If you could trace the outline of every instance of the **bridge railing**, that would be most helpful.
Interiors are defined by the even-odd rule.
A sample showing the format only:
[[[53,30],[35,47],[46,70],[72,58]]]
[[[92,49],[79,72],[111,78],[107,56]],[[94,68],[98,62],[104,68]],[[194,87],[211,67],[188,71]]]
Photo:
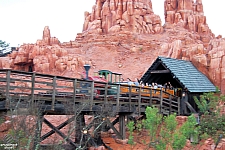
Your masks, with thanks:
[[[111,111],[120,112],[132,112],[137,111],[140,115],[140,113],[144,112],[146,107],[154,105],[159,108],[161,113],[169,113],[167,114],[175,113],[179,114],[180,110],[180,102],[179,98],[172,95],[161,89],[154,89],[147,87],[128,85],[108,83],[93,81],[84,80],[73,78],[43,74],[32,72],[28,72],[18,71],[7,69],[0,69],[0,92],[4,97],[5,95],[7,107],[15,107],[12,104],[22,99],[28,106],[33,107],[37,102],[42,103],[49,104],[52,110],[54,110],[57,103],[67,103],[70,107],[67,109],[73,110],[77,107],[74,106],[79,103],[88,103],[90,110],[96,105],[106,106],[105,109],[111,109]],[[106,107],[107,106],[114,106],[112,107]]]

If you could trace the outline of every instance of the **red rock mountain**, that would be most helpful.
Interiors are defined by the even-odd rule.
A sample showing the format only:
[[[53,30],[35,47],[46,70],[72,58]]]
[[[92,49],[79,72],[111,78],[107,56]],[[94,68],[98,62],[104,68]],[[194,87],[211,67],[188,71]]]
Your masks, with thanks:
[[[204,16],[202,0],[196,0],[196,3],[192,0],[165,0],[164,6],[165,12],[165,24],[162,26],[160,17],[153,12],[151,0],[96,0],[96,4],[93,7],[91,13],[85,11],[85,18],[82,33],[77,34],[75,40],[70,42],[60,43],[57,38],[51,37],[49,27],[45,27],[43,33],[43,37],[34,44],[25,44],[8,56],[0,59],[0,67],[28,71],[32,68],[33,71],[43,73],[60,75],[72,77],[79,77],[83,71],[83,66],[86,62],[91,65],[91,73],[103,69],[107,69],[116,72],[122,73],[124,78],[128,77],[132,79],[136,77],[140,78],[150,66],[155,59],[159,56],[169,57],[186,60],[189,60],[212,81],[217,86],[225,93],[225,60],[224,56],[225,50],[225,39],[220,36],[215,37],[207,25],[206,16]]]

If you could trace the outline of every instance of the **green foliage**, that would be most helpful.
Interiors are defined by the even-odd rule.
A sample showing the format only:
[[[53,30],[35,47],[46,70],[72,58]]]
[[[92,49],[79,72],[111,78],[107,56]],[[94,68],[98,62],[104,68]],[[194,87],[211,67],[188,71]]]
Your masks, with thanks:
[[[225,135],[225,115],[221,115],[220,112],[219,102],[225,100],[225,96],[223,95],[219,95],[218,89],[217,88],[217,93],[204,93],[204,94],[200,96],[200,100],[195,97],[195,99],[194,99],[201,113],[203,113],[203,114],[200,118],[200,124],[198,129],[201,138],[204,139],[211,137],[215,140],[219,137],[220,134]]]
[[[188,119],[186,123],[184,123],[182,127],[178,128],[178,124],[176,118],[176,114],[172,114],[168,116],[162,117],[162,115],[158,113],[158,109],[154,107],[153,108],[149,107],[147,107],[145,112],[146,116],[146,120],[143,120],[143,127],[145,127],[148,131],[149,129],[150,140],[149,147],[153,147],[157,150],[164,150],[167,148],[171,149],[178,150],[182,149],[185,145],[186,144],[186,140],[196,136],[198,137],[198,128],[196,125],[196,120],[193,114]],[[159,134],[156,134],[158,130]]]
[[[10,129],[8,133],[9,134],[7,135],[11,137],[11,141],[10,142],[18,144],[18,147],[24,148],[28,147],[28,144],[31,137],[30,138],[28,137],[27,136],[22,130],[18,130]]]
[[[9,44],[4,41],[0,40],[0,46],[1,48],[5,48],[9,46]]]
[[[163,116],[162,115],[158,113],[158,108],[152,107],[147,107],[145,111],[146,116],[146,120],[143,121],[144,125],[145,128],[149,131],[150,139],[150,143],[149,145],[150,147],[155,145],[156,141],[156,134],[159,129],[161,122],[162,124],[162,120]]]
[[[217,105],[220,98],[217,96],[215,96],[215,94],[211,92],[207,93],[202,93],[204,94],[200,96],[200,99],[198,99],[195,95],[194,100],[198,107],[200,111],[200,113],[207,114],[209,114],[211,111],[211,113],[216,111],[216,105]]]
[[[174,150],[181,150],[185,145],[187,140],[185,136],[181,133],[177,131],[177,132],[174,133],[173,138],[174,142],[173,140],[172,146]]]
[[[188,139],[189,139],[193,136],[198,136],[199,132],[199,127],[196,126],[197,124],[195,116],[192,114],[192,115],[188,117],[187,121],[181,126],[181,133]]]
[[[137,120],[136,127],[137,131],[138,129],[138,132],[141,132],[143,127],[143,122],[139,120],[138,122]]]
[[[135,128],[134,121],[130,121],[127,125],[127,127],[129,131],[129,133],[128,144],[133,145],[134,143],[134,139],[133,132]]]
[[[156,150],[165,150],[167,145],[167,143],[165,141],[161,140],[159,142],[155,147]]]
[[[165,117],[165,125],[167,130],[171,133],[173,133],[175,130],[177,126],[176,115],[177,114],[173,114],[171,115],[167,116],[169,117]]]
[[[210,137],[209,136],[213,138],[213,139],[217,139],[218,138],[220,134],[225,135],[225,115],[211,114],[213,115],[205,115],[201,117],[200,123],[200,127],[199,131],[202,138],[206,137]]]

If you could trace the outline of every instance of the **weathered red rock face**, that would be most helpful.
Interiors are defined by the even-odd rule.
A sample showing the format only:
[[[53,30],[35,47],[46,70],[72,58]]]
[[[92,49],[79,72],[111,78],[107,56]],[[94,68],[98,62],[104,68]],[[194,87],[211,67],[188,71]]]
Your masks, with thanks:
[[[209,28],[206,21],[203,10],[203,5],[201,0],[196,0],[196,3],[191,0],[165,0],[164,6],[165,10],[165,25],[162,26],[160,17],[153,12],[151,0],[96,0],[96,4],[94,5],[91,13],[85,11],[85,19],[82,33],[77,34],[75,41],[60,43],[58,39],[51,36],[49,28],[45,26],[42,39],[33,44],[25,44],[20,47],[19,50],[14,52],[7,57],[0,59],[0,67],[27,71],[32,70],[37,72],[75,77],[79,77],[83,71],[83,66],[86,62],[91,65],[91,74],[100,69],[107,69],[116,72],[123,73],[123,78],[129,78],[133,79],[136,77],[140,78],[158,56],[164,56],[192,61],[195,66],[206,75],[220,88],[223,93],[225,93],[225,68],[224,64],[225,40],[222,36],[215,37]]]
[[[152,5],[151,0],[97,0],[95,5],[93,6],[92,13],[85,12],[85,20],[83,28],[83,32],[94,33],[113,33],[121,31],[127,31],[135,33],[146,33],[150,34],[154,33],[158,33],[162,32],[161,20],[159,16],[154,14],[152,10]]]

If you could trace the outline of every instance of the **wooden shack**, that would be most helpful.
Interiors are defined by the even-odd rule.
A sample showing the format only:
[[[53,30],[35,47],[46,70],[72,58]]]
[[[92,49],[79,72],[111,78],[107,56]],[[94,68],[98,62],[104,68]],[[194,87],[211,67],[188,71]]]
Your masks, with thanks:
[[[215,92],[216,88],[212,82],[202,73],[189,61],[163,57],[158,57],[144,74],[141,78],[141,81],[145,83],[145,84],[152,85],[153,83],[157,83],[159,85],[166,86],[166,83],[170,82],[171,85],[174,90],[175,94],[181,98],[181,114],[188,115],[188,114],[197,112],[198,110],[197,106],[194,101],[193,97],[196,96],[198,97],[204,93],[209,92]]]

